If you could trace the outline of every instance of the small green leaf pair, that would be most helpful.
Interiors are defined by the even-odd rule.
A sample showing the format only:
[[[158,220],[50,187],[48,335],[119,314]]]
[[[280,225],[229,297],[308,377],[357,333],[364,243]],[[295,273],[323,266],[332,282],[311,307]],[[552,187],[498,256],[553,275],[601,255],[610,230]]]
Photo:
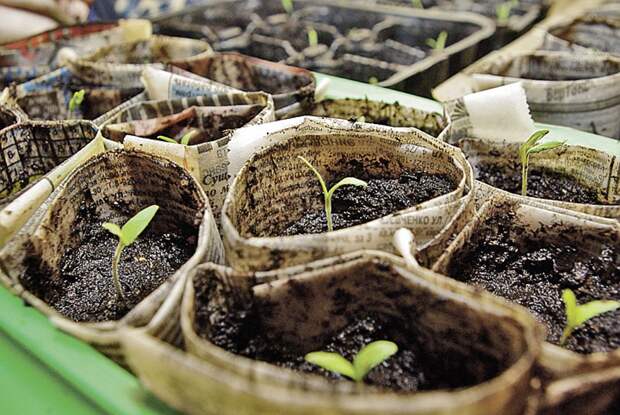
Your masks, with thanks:
[[[594,301],[581,305],[577,304],[576,296],[571,289],[565,289],[562,293],[562,297],[565,304],[566,318],[566,326],[560,339],[560,345],[564,345],[567,340],[575,329],[589,320],[604,313],[620,308],[620,302],[616,301]]]
[[[318,37],[318,33],[314,28],[310,27],[307,32],[308,39],[308,43],[310,47],[314,47],[314,46],[318,45],[319,40]]]
[[[348,377],[357,382],[362,382],[364,378],[372,369],[386,360],[398,351],[398,346],[392,342],[383,340],[379,340],[368,344],[361,349],[354,358],[352,363],[337,353],[331,352],[313,352],[309,353],[305,356],[305,360],[328,370]]]
[[[498,24],[502,25],[506,25],[508,23],[512,9],[518,6],[519,2],[518,0],[511,0],[498,4],[496,7],[496,12],[497,20]]]
[[[331,200],[333,195],[337,189],[345,185],[351,185],[364,187],[368,186],[366,182],[352,177],[347,177],[341,180],[328,190],[325,182],[321,175],[308,160],[301,156],[297,157],[307,165],[317,178],[321,186],[324,197],[324,205],[328,230],[329,232],[333,231],[332,210]]]
[[[436,52],[439,52],[444,50],[445,49],[448,36],[448,33],[445,31],[441,31],[436,39],[431,39],[433,38],[426,39],[426,45],[428,46]]]
[[[112,266],[112,273],[115,287],[118,297],[124,301],[124,295],[120,281],[119,269],[119,264],[122,252],[124,248],[132,244],[147,227],[159,209],[158,205],[152,205],[139,212],[125,223],[122,228],[115,224],[106,222],[101,226],[119,238],[118,244],[116,248]]]
[[[81,90],[74,92],[69,102],[69,111],[72,112],[81,105],[85,97],[85,91],[86,90],[82,89]]]
[[[526,142],[523,143],[519,148],[519,155],[521,166],[522,186],[521,193],[523,196],[527,196],[527,188],[528,170],[529,156],[532,154],[554,149],[565,144],[565,141],[553,141],[544,143],[540,143],[543,137],[549,133],[549,130],[539,130],[531,135]]]
[[[182,136],[180,142],[178,142],[172,138],[167,136],[161,135],[157,136],[157,138],[163,141],[170,143],[176,144],[180,144],[185,146],[189,145],[189,143],[191,139],[193,134],[192,131],[191,131]]]

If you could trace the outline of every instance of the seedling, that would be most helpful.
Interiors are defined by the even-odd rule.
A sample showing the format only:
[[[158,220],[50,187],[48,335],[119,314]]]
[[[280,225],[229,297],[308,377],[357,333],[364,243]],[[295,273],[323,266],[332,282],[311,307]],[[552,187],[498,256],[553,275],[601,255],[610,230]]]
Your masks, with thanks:
[[[413,7],[421,9],[424,9],[424,6],[422,0],[411,0]]]
[[[318,34],[314,28],[309,28],[307,33],[308,39],[308,43],[310,47],[312,47],[318,45]]]
[[[157,138],[163,141],[175,144],[180,144],[186,146],[188,145],[192,137],[192,133],[191,131],[182,136],[180,143],[170,137],[162,135],[157,136]]]
[[[81,90],[74,92],[69,102],[69,111],[72,112],[81,105],[84,99],[85,95],[85,91],[86,90],[82,89]]]
[[[378,82],[379,82],[377,77],[373,76],[371,76],[370,78],[369,76],[368,82],[369,84],[374,85],[378,84]]]
[[[620,308],[620,301],[592,301],[588,303],[579,305],[577,302],[576,297],[572,290],[566,288],[562,293],[562,297],[565,305],[566,317],[566,326],[560,339],[560,345],[564,345],[567,340],[575,329],[589,320],[604,313]]]
[[[367,186],[367,182],[351,177],[347,177],[341,180],[328,190],[325,182],[321,175],[308,160],[301,156],[297,157],[307,165],[317,178],[321,186],[324,197],[324,207],[326,216],[328,231],[329,232],[333,231],[333,229],[331,199],[336,190],[342,186],[347,185],[351,185],[365,187]]]
[[[293,10],[293,0],[281,0],[281,4],[286,13],[291,14]]]
[[[357,382],[362,382],[365,376],[375,367],[386,360],[398,351],[398,347],[394,342],[383,340],[379,340],[368,344],[361,349],[354,358],[352,363],[338,353],[321,351],[308,353],[305,357],[305,360],[322,368],[348,377]]]
[[[106,222],[101,226],[119,238],[115,253],[113,258],[112,269],[112,274],[115,287],[118,296],[123,302],[125,298],[120,282],[119,269],[119,264],[122,252],[124,248],[132,244],[147,227],[160,207],[156,205],[152,205],[139,212],[125,223],[122,228],[115,224]]]
[[[426,44],[436,52],[439,52],[444,50],[446,45],[448,34],[446,31],[441,31],[438,36],[437,39],[434,39],[430,38],[426,40]]]
[[[549,130],[539,130],[531,135],[526,142],[523,143],[519,148],[519,156],[521,164],[522,187],[521,192],[522,196],[527,196],[527,189],[528,169],[529,157],[531,154],[538,153],[556,148],[562,146],[566,141],[553,141],[544,143],[540,143],[540,140],[549,133]]]
[[[497,20],[498,24],[502,25],[506,25],[508,23],[512,9],[518,6],[519,3],[518,0],[510,0],[512,1],[507,1],[497,5],[496,8],[496,12]]]

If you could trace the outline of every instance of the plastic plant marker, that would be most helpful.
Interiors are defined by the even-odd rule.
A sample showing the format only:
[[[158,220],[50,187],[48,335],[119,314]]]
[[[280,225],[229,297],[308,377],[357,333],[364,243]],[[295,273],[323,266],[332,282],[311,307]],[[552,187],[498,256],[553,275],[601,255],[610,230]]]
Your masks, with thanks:
[[[119,238],[115,252],[112,265],[112,272],[115,288],[120,299],[124,300],[124,295],[120,281],[120,277],[118,269],[123,249],[133,243],[149,224],[159,209],[158,205],[152,205],[143,209],[131,218],[121,227],[112,223],[105,223],[101,226]]]
[[[608,300],[609,301],[598,300],[579,305],[577,302],[576,297],[573,291],[569,289],[565,289],[562,293],[562,297],[565,305],[566,317],[566,326],[560,339],[560,345],[564,345],[566,341],[575,329],[589,320],[602,314],[620,308],[620,302]]]
[[[333,230],[331,200],[333,195],[337,189],[345,185],[351,185],[364,187],[368,186],[366,182],[352,177],[347,177],[341,180],[328,190],[325,182],[321,175],[308,160],[301,156],[297,157],[308,166],[318,179],[324,196],[324,202],[328,232],[334,231]]]
[[[85,91],[86,90],[82,89],[81,90],[74,92],[69,102],[69,111],[72,112],[81,105],[84,99],[85,95]]]
[[[437,39],[434,39],[430,38],[426,40],[426,44],[436,52],[440,52],[444,50],[447,42],[448,35],[447,31],[441,31],[438,36]]]
[[[550,130],[539,130],[532,134],[519,148],[519,157],[521,165],[521,173],[522,187],[521,192],[522,196],[527,196],[527,186],[528,172],[529,156],[532,154],[538,153],[556,148],[564,145],[567,141],[553,141],[545,143],[540,143],[540,140],[548,134]]]
[[[386,360],[398,351],[398,346],[392,342],[383,340],[379,340],[368,344],[361,349],[354,358],[352,363],[337,353],[329,352],[313,352],[309,353],[305,356],[305,360],[330,371],[346,376],[357,382],[362,382],[364,378],[372,369]]]

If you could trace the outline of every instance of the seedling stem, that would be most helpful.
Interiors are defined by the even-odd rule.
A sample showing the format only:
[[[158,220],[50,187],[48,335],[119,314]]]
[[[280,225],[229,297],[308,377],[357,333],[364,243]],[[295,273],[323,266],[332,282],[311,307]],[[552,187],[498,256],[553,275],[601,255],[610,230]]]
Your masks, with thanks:
[[[564,345],[567,340],[575,329],[589,320],[604,313],[620,308],[620,302],[616,301],[592,301],[581,305],[577,304],[576,296],[571,289],[565,289],[562,293],[562,297],[565,304],[566,318],[566,326],[560,339],[560,345]]]
[[[519,155],[521,166],[522,185],[521,192],[522,196],[527,196],[527,189],[528,171],[529,157],[531,154],[538,153],[553,149],[561,146],[565,144],[565,141],[553,141],[544,143],[540,143],[543,137],[549,133],[549,130],[539,130],[532,134],[519,148]]]

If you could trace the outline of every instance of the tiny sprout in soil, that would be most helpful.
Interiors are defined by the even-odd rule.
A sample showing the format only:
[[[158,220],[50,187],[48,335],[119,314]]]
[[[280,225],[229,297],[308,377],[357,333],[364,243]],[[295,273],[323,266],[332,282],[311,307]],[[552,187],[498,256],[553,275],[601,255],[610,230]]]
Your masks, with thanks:
[[[511,0],[498,4],[496,7],[496,12],[497,20],[498,24],[502,25],[506,25],[508,23],[512,9],[518,6],[519,3],[518,0]]]
[[[592,301],[588,303],[579,305],[577,302],[576,297],[572,290],[566,288],[562,293],[562,297],[565,304],[566,318],[566,326],[560,339],[560,345],[564,345],[567,340],[575,329],[589,320],[604,313],[620,308],[620,302],[616,301]]]
[[[361,349],[354,358],[352,363],[338,353],[317,351],[309,353],[305,356],[305,360],[322,368],[348,377],[357,382],[362,382],[364,378],[372,369],[386,360],[398,351],[398,347],[394,342],[383,340],[379,340],[368,344]]]
[[[124,248],[132,244],[147,227],[159,209],[158,205],[152,205],[139,212],[125,223],[122,228],[115,224],[106,222],[101,226],[119,238],[112,265],[112,274],[116,291],[120,300],[124,301],[124,294],[120,282],[119,269],[119,264],[122,252]]]
[[[421,9],[424,9],[424,6],[422,0],[411,0],[413,7]]]
[[[283,9],[287,12],[285,13],[291,14],[293,10],[293,0],[281,0],[281,2]]]
[[[317,178],[321,186],[324,197],[324,203],[328,232],[334,231],[333,229],[331,199],[336,190],[342,186],[346,185],[350,185],[366,187],[367,183],[364,181],[351,177],[347,177],[341,180],[328,190],[325,182],[321,175],[308,160],[301,156],[297,157],[307,165]]]
[[[186,146],[188,145],[192,137],[192,132],[189,132],[184,135],[183,136],[180,141],[180,144]],[[162,135],[158,135],[157,138],[163,141],[175,144],[179,144],[177,141],[170,137]]]
[[[435,51],[438,52],[443,51],[445,48],[448,36],[448,33],[445,31],[441,31],[438,36],[437,39],[434,39],[430,38],[426,40],[426,44]]]
[[[318,34],[314,28],[310,27],[308,30],[307,34],[308,38],[308,43],[310,47],[312,47],[318,45]]]
[[[378,82],[379,82],[377,77],[373,76],[372,76],[368,79],[368,83],[374,85],[378,84]]]
[[[81,90],[74,92],[69,102],[69,111],[72,112],[81,105],[84,99],[85,95],[85,91],[86,90],[82,89]]]
[[[522,187],[521,193],[523,196],[527,196],[527,189],[528,169],[529,157],[531,154],[538,153],[553,149],[561,146],[565,144],[565,141],[553,141],[545,143],[540,143],[540,140],[549,133],[549,130],[539,130],[531,135],[530,138],[519,147],[519,156],[521,165]]]

